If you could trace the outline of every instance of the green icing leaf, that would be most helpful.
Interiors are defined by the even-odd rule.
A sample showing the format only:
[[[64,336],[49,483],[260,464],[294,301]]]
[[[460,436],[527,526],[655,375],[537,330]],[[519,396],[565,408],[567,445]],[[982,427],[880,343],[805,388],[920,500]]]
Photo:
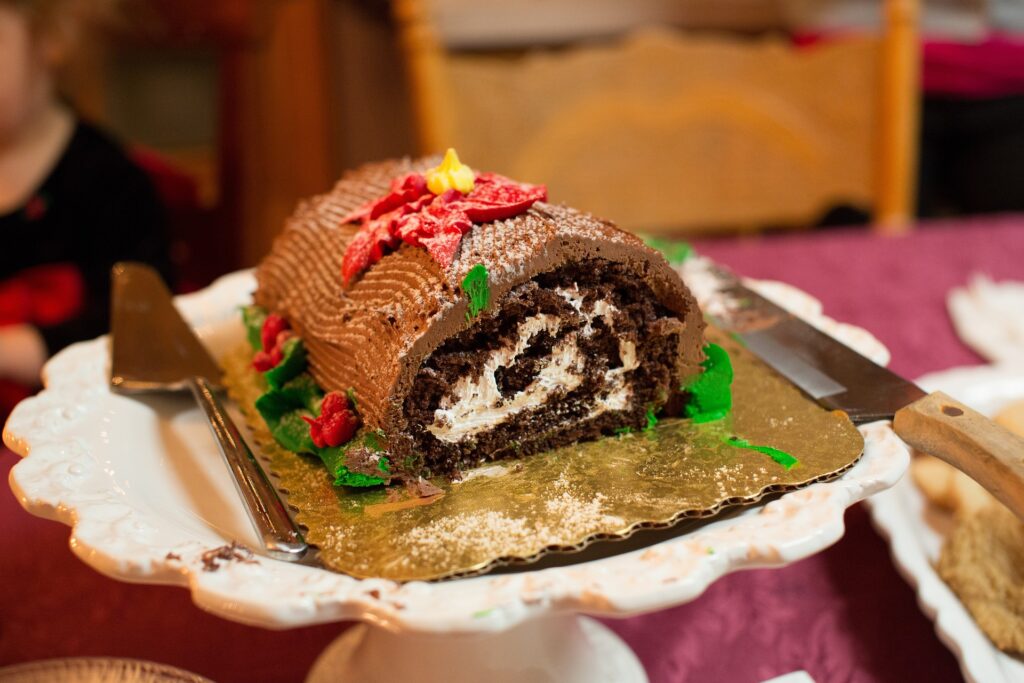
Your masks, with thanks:
[[[469,298],[467,316],[467,322],[478,315],[488,305],[490,298],[487,268],[482,264],[477,264],[470,269],[462,282],[462,289]]]
[[[382,430],[378,429],[379,430],[367,431],[363,437],[363,445],[376,452],[380,452],[385,450],[386,436]]]
[[[285,342],[282,348],[283,358],[279,364],[270,370],[264,373],[268,383],[273,389],[281,389],[285,383],[303,373],[307,366],[305,349],[301,339],[297,337],[292,337]]]
[[[272,390],[260,396],[254,405],[267,425],[276,442],[288,450],[299,453],[316,453],[316,448],[309,434],[308,424],[301,418],[305,416],[312,417],[312,413],[301,404],[296,402],[283,392]]]
[[[342,446],[319,449],[318,453],[328,470],[335,478],[334,485],[340,485],[352,487],[370,487],[384,484],[384,478],[353,472],[345,465],[347,450],[360,443],[376,450],[370,443],[370,438],[376,432],[366,432],[361,439],[357,438]],[[390,464],[386,456],[381,456],[378,462],[378,468],[387,476],[390,472]]]
[[[279,419],[282,414],[288,411],[301,408],[313,414],[318,413],[323,394],[319,387],[308,373],[304,373],[284,384],[280,389],[271,389],[259,397],[256,402],[256,406],[265,421],[269,419]]]
[[[321,404],[324,394],[313,378],[309,373],[303,372],[283,385],[278,391],[288,399],[294,407],[303,407],[315,414],[319,414]]]
[[[347,468],[344,464],[345,460],[345,456],[348,444],[340,446],[323,448],[316,451],[319,456],[330,473],[335,477],[339,477],[339,469],[348,472]]]
[[[285,413],[297,408],[294,404],[278,391],[272,390],[260,396],[255,402],[255,406],[263,419],[271,428]]]
[[[701,364],[704,370],[687,385],[680,388],[689,393],[689,400],[685,408],[685,413],[697,423],[708,422],[724,418],[730,411],[732,406],[731,385],[733,378],[733,369],[727,352],[716,344],[710,343],[703,348],[706,358]]]
[[[653,407],[648,406],[646,410],[645,419],[646,417],[646,424],[643,430],[645,431],[649,431],[653,430],[656,426],[658,422],[657,416]]]
[[[748,441],[739,437],[733,436],[723,440],[729,445],[762,453],[771,457],[774,461],[788,470],[800,463],[799,460],[790,454],[775,448],[768,446],[761,446],[752,444]]]
[[[349,387],[345,392],[348,399],[353,410],[358,410],[358,402],[356,396],[355,391],[353,387]]]
[[[241,307],[242,317],[246,330],[247,339],[252,348],[256,351],[262,350],[262,344],[261,337],[262,327],[267,316],[266,310],[259,306],[255,305]]]
[[[384,484],[384,480],[380,478],[358,473],[353,473],[343,466],[334,482],[334,486],[345,486],[359,488],[365,488],[377,486]]]
[[[271,428],[271,432],[277,442],[283,447],[297,453],[315,453],[317,449],[310,435],[309,426],[302,418],[312,416],[307,410],[295,409],[282,415],[276,426]]]
[[[676,266],[680,265],[696,254],[693,248],[689,243],[683,241],[660,238],[647,236],[643,238],[645,243],[648,246],[660,252],[672,266]]]

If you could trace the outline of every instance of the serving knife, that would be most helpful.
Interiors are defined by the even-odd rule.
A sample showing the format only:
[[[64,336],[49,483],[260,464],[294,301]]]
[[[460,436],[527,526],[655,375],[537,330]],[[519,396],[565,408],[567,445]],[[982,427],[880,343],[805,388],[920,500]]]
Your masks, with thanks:
[[[733,273],[702,258],[697,275],[715,284],[705,311],[715,325],[736,337],[744,346],[823,407],[846,412],[855,424],[892,419],[894,432],[911,447],[944,460],[978,482],[1019,517],[1024,520],[1024,440],[942,392],[927,393],[913,383],[884,368],[743,285]]]
[[[256,531],[260,536],[267,554],[278,559],[298,560],[306,553],[307,545],[271,482],[214,392],[222,372],[174,306],[170,293],[158,273],[147,265],[123,261],[112,268],[112,328],[110,385],[113,391],[124,394],[190,390],[204,413]]]

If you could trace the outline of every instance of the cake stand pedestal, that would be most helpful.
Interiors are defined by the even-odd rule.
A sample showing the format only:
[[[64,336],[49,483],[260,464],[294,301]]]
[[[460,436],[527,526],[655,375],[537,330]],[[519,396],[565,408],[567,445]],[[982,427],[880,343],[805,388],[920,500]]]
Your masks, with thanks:
[[[568,615],[534,620],[502,632],[494,633],[398,635],[376,626],[362,624],[352,627],[330,645],[318,658],[306,679],[306,683],[362,683],[400,681],[416,681],[420,683],[534,683],[647,683],[648,679],[637,657],[622,640],[604,625],[588,617]]]

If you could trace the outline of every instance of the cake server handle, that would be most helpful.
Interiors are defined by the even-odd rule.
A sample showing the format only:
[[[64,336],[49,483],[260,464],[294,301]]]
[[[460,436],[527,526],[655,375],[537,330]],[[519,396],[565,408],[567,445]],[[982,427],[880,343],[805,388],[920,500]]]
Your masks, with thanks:
[[[239,493],[244,501],[251,520],[268,554],[276,559],[295,561],[303,556],[308,547],[300,531],[291,518],[283,502],[254,455],[245,442],[237,427],[226,412],[205,378],[196,376],[189,379],[189,386],[197,402],[204,411]]]

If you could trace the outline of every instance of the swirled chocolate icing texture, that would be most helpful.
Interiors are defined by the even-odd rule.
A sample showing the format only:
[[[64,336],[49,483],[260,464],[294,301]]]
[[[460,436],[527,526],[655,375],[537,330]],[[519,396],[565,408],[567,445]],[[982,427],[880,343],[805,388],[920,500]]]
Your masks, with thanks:
[[[331,191],[301,204],[257,271],[256,303],[287,318],[307,346],[312,374],[325,390],[354,389],[363,422],[386,433],[393,463],[407,461],[435,473],[448,473],[486,458],[527,453],[627,426],[642,426],[644,414],[669,402],[688,378],[699,371],[704,324],[694,299],[663,257],[611,223],[563,206],[541,203],[512,219],[477,225],[465,235],[452,265],[444,270],[422,249],[406,245],[383,257],[345,290],[340,272],[344,252],[359,226],[341,223],[342,217],[386,191],[393,177],[430,167],[435,159],[392,161],[369,165],[346,175]],[[491,304],[475,318],[467,317],[468,299],[459,287],[469,270],[479,263],[487,269]]]

